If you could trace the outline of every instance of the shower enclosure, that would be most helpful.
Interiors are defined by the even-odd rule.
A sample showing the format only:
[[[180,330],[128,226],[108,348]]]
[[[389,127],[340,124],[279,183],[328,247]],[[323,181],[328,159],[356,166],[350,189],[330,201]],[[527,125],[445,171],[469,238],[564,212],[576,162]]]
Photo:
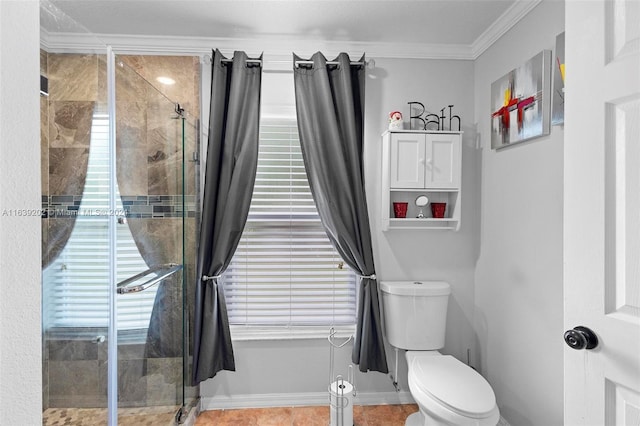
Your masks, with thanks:
[[[190,309],[186,302],[193,291],[197,217],[199,130],[199,57],[120,54],[102,43],[50,3],[43,1],[41,5],[42,38],[41,63],[42,228],[43,356],[43,424],[143,424],[168,425],[183,422],[197,397],[197,389],[190,387]],[[69,45],[58,34],[82,36],[85,46]]]

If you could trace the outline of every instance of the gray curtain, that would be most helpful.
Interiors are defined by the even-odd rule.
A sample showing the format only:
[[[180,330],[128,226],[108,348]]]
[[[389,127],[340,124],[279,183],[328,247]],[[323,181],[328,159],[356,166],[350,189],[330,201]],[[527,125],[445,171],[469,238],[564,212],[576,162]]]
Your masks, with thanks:
[[[223,287],[218,284],[218,278],[226,269],[237,247],[247,218],[255,180],[258,153],[260,92],[262,71],[260,64],[249,62],[245,52],[234,52],[233,63],[224,63],[224,58],[217,49],[213,54],[210,117],[201,229],[199,239],[197,275],[199,281],[196,286],[195,313],[193,385],[214,376],[218,371],[225,370],[236,371]]]
[[[44,133],[44,139],[41,143],[43,151],[43,161],[48,162],[48,167],[44,170],[48,175],[46,181],[47,187],[42,188],[42,195],[72,197],[77,202],[81,201],[83,194],[87,176],[93,114],[95,107],[95,101],[51,101],[47,99],[47,107],[51,112],[51,118],[55,126],[48,126],[43,121]],[[56,210],[65,210],[64,206],[47,205],[49,212],[42,220],[42,266],[43,270],[56,260],[66,246],[74,227],[77,216],[73,215],[56,214]],[[49,134],[49,129],[57,129],[58,134],[53,133]]]
[[[363,136],[365,73],[364,66],[351,66],[349,56],[343,52],[333,61],[339,65],[328,65],[325,57],[319,51],[310,59],[314,64],[296,66],[295,62],[302,59],[294,55],[294,76],[297,117],[303,157],[311,189],[321,220],[329,238],[346,263],[361,276],[360,281],[356,333],[352,359],[362,372],[371,371],[388,372],[382,333],[379,303],[363,175]],[[364,62],[364,55],[359,61]]]

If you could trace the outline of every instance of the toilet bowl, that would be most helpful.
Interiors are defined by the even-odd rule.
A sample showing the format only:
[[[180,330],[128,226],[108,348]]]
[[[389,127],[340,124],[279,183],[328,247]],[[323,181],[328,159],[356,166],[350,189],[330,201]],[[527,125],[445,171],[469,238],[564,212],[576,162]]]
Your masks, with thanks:
[[[405,350],[408,367],[408,380],[410,391],[419,408],[419,412],[411,415],[406,421],[405,426],[496,426],[500,417],[494,393],[490,385],[479,373],[450,355],[442,355],[437,351],[444,347],[447,308],[450,289],[449,283],[441,281],[402,281],[392,282],[382,281],[380,285],[385,325],[385,335],[389,343],[396,348]]]
[[[493,390],[485,379],[474,370],[450,355],[442,355],[436,351],[407,351],[406,356],[408,367],[408,380],[411,393],[419,408],[419,412],[413,414],[406,422],[406,426],[435,426],[454,425],[495,426],[498,422],[500,417]]]

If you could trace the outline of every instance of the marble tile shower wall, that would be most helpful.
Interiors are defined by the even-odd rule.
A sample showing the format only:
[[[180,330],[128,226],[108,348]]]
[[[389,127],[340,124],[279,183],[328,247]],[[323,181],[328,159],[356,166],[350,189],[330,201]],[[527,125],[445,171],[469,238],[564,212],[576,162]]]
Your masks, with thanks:
[[[144,226],[158,245],[167,247],[167,257],[175,258],[176,221],[185,216],[185,279],[188,299],[194,291],[197,205],[196,192],[196,162],[185,161],[184,183],[179,169],[182,159],[179,120],[172,120],[172,105],[165,97],[177,102],[193,117],[200,117],[200,66],[198,56],[118,56],[117,60],[127,65],[118,71],[116,116],[117,178],[124,210],[134,226]],[[60,54],[41,51],[41,74],[49,79],[49,97],[41,97],[41,148],[43,265],[47,265],[68,238],[76,218],[85,185],[94,110],[101,108],[106,110],[107,88],[106,62],[104,56],[91,54]],[[54,339],[47,332],[43,336],[43,407],[98,407],[106,405],[106,344],[75,336]],[[144,344],[129,344],[118,348],[119,398],[123,406],[141,406],[149,403],[173,405],[181,384],[182,358],[144,358]],[[188,159],[197,149],[195,128],[187,128],[184,151]],[[169,76],[175,80],[175,85],[162,87],[155,79],[160,76]],[[107,334],[105,330],[83,329],[83,333]],[[164,96],[155,91],[147,82],[158,86]],[[183,186],[185,195],[183,208],[181,195]]]
[[[188,195],[184,196],[184,206],[183,204],[183,195],[139,195],[135,196],[121,196],[121,200],[124,213],[127,218],[180,218],[183,216],[192,218],[196,217],[196,199],[195,195]],[[82,196],[66,195],[53,195],[49,196],[42,196],[42,218],[65,218],[78,215]]]
[[[107,341],[101,343],[88,339],[73,338],[48,340],[48,375],[49,384],[47,408],[58,408],[73,407],[77,408],[106,407],[107,403]],[[145,344],[128,344],[118,346],[118,398],[120,407],[163,406],[175,406],[182,391],[182,358],[145,358]],[[95,329],[95,334],[106,334],[106,330]]]

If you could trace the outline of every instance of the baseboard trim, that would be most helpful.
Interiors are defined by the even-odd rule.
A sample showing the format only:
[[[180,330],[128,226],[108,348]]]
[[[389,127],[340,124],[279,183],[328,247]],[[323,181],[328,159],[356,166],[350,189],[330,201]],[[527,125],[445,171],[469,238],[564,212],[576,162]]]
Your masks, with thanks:
[[[200,407],[201,411],[221,409],[258,408],[325,405],[329,405],[329,397],[328,392],[313,392],[309,393],[289,393],[267,394],[256,394],[215,396],[211,397],[205,396],[201,396]],[[354,405],[412,404],[414,401],[409,391],[401,391],[399,392],[382,392],[358,393],[354,400]]]

